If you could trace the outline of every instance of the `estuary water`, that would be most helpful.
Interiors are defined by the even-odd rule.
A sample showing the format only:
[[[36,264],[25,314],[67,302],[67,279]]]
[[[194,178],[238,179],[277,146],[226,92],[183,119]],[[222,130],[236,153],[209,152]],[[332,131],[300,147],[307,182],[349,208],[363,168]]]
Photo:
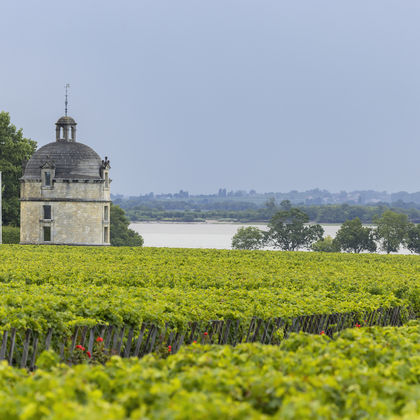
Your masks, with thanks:
[[[225,223],[215,222],[193,223],[155,222],[139,222],[130,224],[130,228],[141,234],[144,239],[144,246],[155,247],[203,248],[227,249],[231,249],[231,245],[232,237],[240,227],[249,226],[255,226],[263,230],[267,229],[266,225],[258,224]],[[334,237],[339,229],[340,225],[322,225],[325,231],[324,236],[329,235]]]
[[[254,226],[264,230],[268,227],[263,224],[254,224],[224,223],[216,222],[190,223],[162,222],[138,222],[130,224],[130,228],[141,234],[144,239],[144,246],[153,247],[196,248],[231,249],[231,241],[233,236],[240,227]],[[341,225],[333,224],[326,224],[321,226],[324,228],[324,236],[330,236],[334,238]],[[401,248],[398,254],[411,254],[407,249]]]

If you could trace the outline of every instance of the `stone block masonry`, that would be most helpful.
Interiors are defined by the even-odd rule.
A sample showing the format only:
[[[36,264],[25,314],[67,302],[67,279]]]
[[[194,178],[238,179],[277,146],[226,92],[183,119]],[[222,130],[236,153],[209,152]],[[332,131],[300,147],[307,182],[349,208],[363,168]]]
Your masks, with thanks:
[[[37,150],[25,166],[24,174],[21,180],[21,244],[87,245],[94,245],[105,246],[110,244],[110,181],[109,176],[110,164],[108,158],[101,160],[98,154],[89,147],[75,141],[75,121],[70,117],[65,116],[59,119],[56,125],[56,142],[48,144]]]

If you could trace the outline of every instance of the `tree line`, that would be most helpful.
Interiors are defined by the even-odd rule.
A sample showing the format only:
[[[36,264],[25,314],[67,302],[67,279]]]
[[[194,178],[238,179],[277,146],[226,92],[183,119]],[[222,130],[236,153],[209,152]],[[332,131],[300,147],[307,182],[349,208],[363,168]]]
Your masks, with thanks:
[[[152,200],[139,204],[134,200],[129,199],[125,200],[120,198],[115,200],[126,212],[131,221],[165,221],[188,222],[198,222],[208,220],[220,220],[246,223],[270,221],[274,214],[281,209],[273,199],[268,199],[263,206],[259,206],[254,203],[242,201],[214,201],[206,200],[198,201],[194,199],[184,200],[170,200],[166,201]],[[374,218],[388,210],[407,215],[410,221],[418,223],[420,219],[420,210],[418,204],[397,202],[392,204],[386,203],[380,203],[373,205],[334,204],[314,205],[295,205],[308,215],[310,222],[323,223],[342,223],[350,219],[358,218],[364,223],[372,223]]]
[[[362,221],[357,217],[345,221],[341,226],[334,240],[331,236],[324,237],[324,228],[318,224],[309,224],[309,215],[302,210],[291,205],[290,200],[281,202],[281,209],[275,213],[268,224],[268,230],[264,231],[254,227],[241,227],[232,238],[232,248],[253,250],[263,248],[268,246],[287,251],[294,251],[302,249],[311,250],[319,252],[374,252],[379,249],[387,253],[398,252],[401,246],[408,248],[411,252],[420,254],[420,226],[410,222],[407,215],[387,210],[382,215],[377,215],[373,218],[374,228],[363,226]]]

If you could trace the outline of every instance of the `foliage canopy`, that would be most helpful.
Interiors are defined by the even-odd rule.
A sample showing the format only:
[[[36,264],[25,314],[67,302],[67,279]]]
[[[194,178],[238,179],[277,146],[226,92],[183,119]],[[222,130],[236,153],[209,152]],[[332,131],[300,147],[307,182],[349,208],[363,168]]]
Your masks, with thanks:
[[[330,235],[329,237],[329,235],[312,244],[311,249],[316,252],[340,252],[340,248]]]
[[[409,226],[408,216],[396,213],[390,210],[388,210],[383,213],[381,217],[375,217],[374,222],[377,226],[375,233],[378,240],[380,241],[381,249],[387,253],[398,252],[400,246],[405,244],[406,242]]]
[[[348,252],[360,253],[362,251],[367,251],[372,252],[376,251],[376,245],[373,230],[367,227],[363,227],[360,219],[356,217],[352,220],[348,220],[343,223],[338,231],[334,240],[340,250]]]
[[[417,419],[420,415],[420,401],[418,397],[420,362],[419,354],[420,326],[418,322],[396,328],[355,328],[344,331],[332,340],[325,336],[293,334],[279,346],[255,344],[241,344],[235,347],[227,346],[192,345],[185,347],[178,353],[165,359],[153,354],[141,359],[121,359],[115,356],[104,366],[78,365],[71,367],[58,364],[58,358],[49,353],[43,353],[40,361],[41,369],[30,372],[8,366],[6,361],[0,364],[0,391],[2,398],[0,417],[6,419],[72,419],[76,417],[103,420],[130,419],[266,419],[273,418],[290,420],[313,419]]]
[[[320,225],[306,225],[309,221],[308,215],[300,209],[291,207],[290,201],[283,201],[281,204],[282,209],[275,213],[268,225],[269,229],[267,235],[266,242],[276,248],[288,251],[293,251],[304,248],[308,249],[315,242],[322,239],[324,231]]]
[[[110,215],[110,222],[111,226],[110,235],[110,241],[112,246],[142,246],[144,242],[142,236],[128,227],[130,223],[125,214],[123,209],[116,205],[111,204]]]
[[[0,292],[2,299],[0,306],[0,328],[31,328],[41,332],[52,326],[58,330],[66,330],[76,323],[80,325],[105,324],[138,326],[143,322],[157,322],[163,325],[167,322],[177,328],[194,321],[221,319],[235,319],[245,329],[253,316],[265,319],[276,317],[292,318],[299,315],[370,311],[382,307],[407,306],[420,315],[420,256],[357,254],[297,253],[293,252],[147,248],[33,246],[1,245],[0,250]]]
[[[414,225],[415,224],[410,224],[408,228],[406,245],[409,250],[414,253],[420,254],[420,224]]]
[[[8,112],[0,112],[0,172],[2,172],[2,190],[3,223],[6,225],[18,226],[20,217],[20,206],[19,202],[20,190],[20,184],[19,179],[22,175],[22,163],[30,158],[36,149],[36,142],[27,138],[23,137],[22,129],[17,130],[15,126],[11,124]]]
[[[238,229],[237,233],[233,236],[232,241],[232,249],[255,250],[261,248],[263,244],[264,237],[264,233],[259,229],[255,227],[250,226],[248,227],[242,227]]]
[[[19,244],[20,242],[20,231],[19,227],[9,226],[3,226],[2,231],[2,240],[3,244]]]

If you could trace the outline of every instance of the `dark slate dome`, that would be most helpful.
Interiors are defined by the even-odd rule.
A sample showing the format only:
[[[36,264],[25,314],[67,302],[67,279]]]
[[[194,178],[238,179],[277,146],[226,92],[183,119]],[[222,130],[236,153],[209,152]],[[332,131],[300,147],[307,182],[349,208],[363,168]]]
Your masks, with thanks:
[[[58,120],[56,124],[56,142],[50,143],[42,147],[36,151],[26,165],[22,179],[41,179],[41,167],[45,165],[55,169],[55,178],[86,180],[101,179],[102,160],[94,150],[84,144],[75,142],[75,129],[76,123],[74,119],[66,115]]]
[[[101,179],[100,172],[102,161],[98,154],[91,148],[81,143],[73,142],[60,142],[62,141],[47,144],[36,151],[26,165],[23,177],[25,179],[32,178],[41,179],[41,167],[46,163],[52,163],[55,167],[55,178],[82,179]]]
[[[76,125],[76,124],[75,120],[71,117],[67,116],[64,116],[60,118],[59,119],[56,124],[56,125],[67,124],[72,125]]]

